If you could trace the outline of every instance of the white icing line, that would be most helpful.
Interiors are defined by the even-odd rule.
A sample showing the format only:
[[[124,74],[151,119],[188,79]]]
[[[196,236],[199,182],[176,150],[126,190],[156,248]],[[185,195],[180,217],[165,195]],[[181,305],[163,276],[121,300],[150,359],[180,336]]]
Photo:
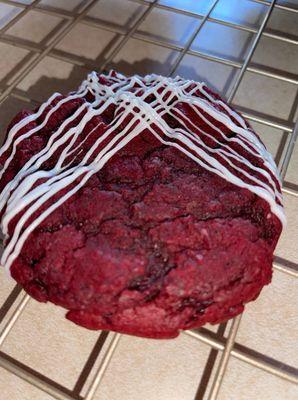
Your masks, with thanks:
[[[8,133],[6,141],[0,149],[0,156],[7,150],[8,150],[15,135],[18,132],[29,123],[34,121],[41,116],[47,106],[49,106],[53,100],[57,97],[61,95],[60,93],[54,93],[48,100],[48,101],[42,104],[39,109],[37,113],[29,115],[14,125]]]
[[[200,129],[198,129],[186,116],[182,116],[186,119],[198,130],[204,135],[212,139],[224,149],[229,149],[230,155],[222,149],[215,150],[211,148],[208,148],[210,152],[217,152],[220,154],[225,154],[230,157],[233,158],[249,167],[250,169],[255,171],[259,173],[265,177],[275,189],[275,192],[270,189],[273,196],[276,195],[279,200],[282,200],[282,195],[278,191],[276,185],[271,176],[267,171],[261,168],[256,167],[230,147],[226,144],[221,143],[214,137]],[[207,147],[204,142],[198,139],[199,137],[194,136],[192,132],[189,132],[187,127],[181,119],[178,119],[181,124],[185,127],[186,131],[184,134],[190,134],[193,139],[202,145],[206,148]],[[243,148],[249,149],[241,142],[235,138],[228,138],[222,135],[227,141],[232,142],[237,142],[242,145]],[[272,166],[268,162],[264,161],[265,164],[270,171],[274,174],[275,170],[274,172],[270,167]],[[248,178],[249,178],[257,183],[259,181],[254,177],[246,173]],[[209,125],[215,129],[217,128],[210,123]],[[238,167],[234,167],[240,171],[242,171]],[[263,185],[262,181],[260,184],[264,187],[265,183]],[[183,114],[180,111],[179,114]],[[170,115],[174,115],[172,114],[169,112]],[[226,158],[225,159],[229,162]]]
[[[98,172],[112,156],[138,135],[146,130],[152,134],[162,143],[176,148],[201,166],[238,186],[249,190],[268,202],[273,213],[285,224],[283,208],[277,202],[283,198],[272,176],[278,176],[277,169],[272,157],[254,133],[250,131],[244,119],[222,101],[214,98],[204,88],[205,84],[192,81],[186,81],[179,77],[167,78],[152,74],[143,78],[136,76],[129,78],[111,71],[108,75],[99,77],[95,72],[90,73],[79,89],[60,101],[47,112],[42,123],[15,139],[16,134],[29,123],[37,120],[48,106],[59,94],[55,93],[37,112],[25,118],[11,128],[5,143],[0,151],[0,155],[6,151],[11,150],[0,176],[4,174],[16,154],[17,146],[23,141],[42,130],[51,116],[66,102],[84,97],[88,92],[94,95],[94,101],[84,103],[53,132],[45,146],[24,165],[11,182],[6,185],[0,196],[0,209],[5,209],[1,222],[7,245],[0,261],[9,271],[13,262],[19,254],[27,238],[42,221],[82,187],[92,175]],[[84,136],[82,133],[87,124],[96,116],[100,116],[112,105],[116,107],[113,120],[108,126],[104,126],[101,134],[77,165],[71,166],[74,160],[82,150],[82,146],[89,137],[100,126],[101,122]],[[226,142],[222,144],[214,137],[194,124],[176,105],[187,103],[191,110],[213,130],[219,133]],[[263,160],[264,168],[256,167],[228,144],[235,143],[254,156]],[[63,189],[67,189],[66,193],[28,224],[30,217],[42,206]],[[42,171],[42,165],[52,157],[57,151],[61,151],[58,160],[51,171]],[[219,122],[237,135],[230,138],[209,120],[208,116]],[[166,114],[177,120],[182,128],[172,129],[164,120]],[[9,223],[22,211],[10,238],[8,234]],[[204,137],[211,139],[221,147],[217,148],[209,147],[204,141]],[[65,128],[84,112],[76,126]],[[226,162],[229,168],[216,159],[216,153]],[[214,105],[219,104],[226,112],[220,111]],[[100,83],[100,79],[108,80],[108,84]],[[81,179],[74,187],[70,187],[77,179]],[[149,96],[154,96],[154,100],[148,103]],[[241,172],[243,179],[234,174]],[[205,98],[198,97],[198,90]],[[107,140],[105,147],[100,145]],[[232,122],[231,117],[239,124]],[[239,165],[245,165],[245,170]],[[265,179],[259,180],[260,175]],[[154,124],[158,129],[153,129]],[[252,181],[256,184],[247,183]]]

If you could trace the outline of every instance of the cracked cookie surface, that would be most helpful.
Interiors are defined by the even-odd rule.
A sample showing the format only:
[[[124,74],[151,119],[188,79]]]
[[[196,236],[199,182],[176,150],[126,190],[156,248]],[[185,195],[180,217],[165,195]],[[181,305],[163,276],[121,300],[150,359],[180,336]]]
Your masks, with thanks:
[[[31,296],[40,301],[50,301],[67,309],[67,318],[90,329],[105,329],[152,338],[169,338],[177,336],[180,330],[200,327],[204,324],[222,322],[242,312],[245,304],[258,296],[263,286],[271,281],[272,269],[272,254],[281,231],[281,224],[266,201],[245,188],[239,187],[202,167],[177,149],[162,144],[153,136],[144,131],[115,154],[104,167],[90,178],[79,190],[56,209],[31,233],[11,267],[11,274]],[[40,151],[58,126],[78,109],[85,99],[68,102],[52,115],[45,127],[19,144],[13,159],[1,180],[1,190],[9,182],[33,155]],[[105,115],[95,117],[86,125],[84,134],[88,137],[74,162],[79,163],[109,122],[114,111],[110,108]],[[69,188],[62,190],[41,206],[39,213],[57,201]],[[58,151],[42,165],[45,171],[51,170],[59,158]],[[8,230],[12,234],[21,213],[9,223]],[[27,111],[19,114],[10,126],[31,114]],[[23,134],[40,122],[34,121],[23,128]],[[9,155],[3,154],[1,161],[2,166]],[[36,217],[37,213],[32,215],[28,223]],[[57,99],[49,106],[54,108]],[[187,114],[187,106],[183,111]]]

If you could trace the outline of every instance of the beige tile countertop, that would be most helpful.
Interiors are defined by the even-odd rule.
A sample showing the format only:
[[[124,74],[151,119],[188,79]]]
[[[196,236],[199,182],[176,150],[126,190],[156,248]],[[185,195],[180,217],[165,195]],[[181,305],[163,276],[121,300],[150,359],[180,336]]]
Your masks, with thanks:
[[[232,95],[232,104],[246,115],[273,155],[284,176],[284,199],[288,222],[276,250],[272,284],[265,288],[257,301],[248,305],[242,317],[230,358],[225,344],[234,332],[231,321],[225,326],[208,326],[198,331],[183,333],[175,340],[155,341],[111,333],[88,331],[64,320],[64,309],[30,300],[0,268],[0,400],[48,400],[53,399],[84,400],[193,400],[208,399],[231,400],[293,400],[298,399],[298,354],[297,278],[298,270],[298,145],[293,146],[298,109],[298,0],[279,1],[270,9],[271,0],[11,0],[0,0],[0,129],[2,137],[9,121],[21,108],[33,108],[55,91],[66,93],[76,88],[90,70],[115,68],[126,74],[144,73],[176,74],[195,80],[203,80],[227,98]],[[224,366],[223,380],[219,379],[218,368]],[[272,10],[265,28],[263,22]],[[261,38],[256,46],[258,31]]]

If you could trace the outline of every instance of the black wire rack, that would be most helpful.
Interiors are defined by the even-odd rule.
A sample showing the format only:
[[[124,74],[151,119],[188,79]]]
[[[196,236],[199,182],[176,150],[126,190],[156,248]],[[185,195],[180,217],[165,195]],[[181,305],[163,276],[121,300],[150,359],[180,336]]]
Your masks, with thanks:
[[[43,4],[42,0],[35,0],[30,3],[8,0],[0,0],[0,5],[4,4],[18,7],[19,13],[0,30],[0,42],[30,51],[27,62],[14,69],[8,83],[0,84],[0,105],[5,103],[8,99],[18,99],[34,107],[39,102],[18,89],[18,85],[23,81],[34,68],[48,56],[88,70],[104,71],[110,68],[115,58],[131,38],[175,51],[179,54],[169,68],[168,75],[174,75],[185,57],[189,55],[232,67],[237,71],[230,89],[226,97],[228,102],[232,104],[245,73],[249,72],[298,86],[298,76],[290,72],[278,70],[272,67],[259,65],[251,61],[261,38],[266,37],[274,39],[285,46],[298,44],[298,37],[268,28],[268,22],[273,11],[278,9],[297,16],[298,27],[298,3],[293,2],[261,0],[245,0],[263,5],[264,11],[259,27],[231,22],[213,17],[213,12],[220,0],[211,1],[207,12],[203,14],[188,11],[183,8],[165,5],[166,2],[155,0],[131,0],[131,2],[146,6],[143,11],[128,29],[107,23],[90,15],[90,11],[99,0],[91,0],[83,1],[71,11]],[[222,335],[219,337],[207,328],[182,332],[209,346],[219,355],[219,361],[208,383],[210,390],[204,394],[197,394],[195,400],[204,399],[214,400],[220,397],[220,390],[231,357],[283,379],[292,384],[298,383],[298,376],[294,368],[270,357],[265,357],[242,346],[235,342],[241,321],[241,315],[233,319],[226,337]],[[78,390],[71,391],[24,366],[0,350],[0,366],[55,398],[62,400],[92,400],[96,392],[100,390],[100,385],[105,372],[117,349],[121,335],[116,333],[99,332],[98,346],[103,350],[97,352],[97,356],[101,355],[99,364],[83,396]],[[101,64],[58,51],[56,47],[62,40],[78,23],[118,34],[119,40]],[[193,49],[193,44],[206,22],[210,22],[250,33],[253,37],[243,61],[213,55]],[[153,11],[158,9],[168,11],[198,19],[200,23],[183,46],[169,41],[164,41],[140,32],[139,27]],[[279,169],[284,186],[282,191],[291,196],[298,197],[298,191],[296,186],[285,181],[286,174],[293,152],[298,133],[298,124],[293,124],[293,118],[288,120],[266,115],[254,110],[246,109],[235,105],[247,119],[282,131],[287,136],[279,163]],[[37,44],[9,35],[8,30],[33,10],[63,19],[58,30],[54,31],[45,44]],[[9,306],[2,310],[2,316],[0,320],[0,347],[5,341],[31,299],[17,285],[9,296]],[[298,265],[276,256],[273,267],[292,278],[298,277]],[[1,321],[5,320],[5,324],[1,326]],[[221,329],[226,329],[226,323]]]

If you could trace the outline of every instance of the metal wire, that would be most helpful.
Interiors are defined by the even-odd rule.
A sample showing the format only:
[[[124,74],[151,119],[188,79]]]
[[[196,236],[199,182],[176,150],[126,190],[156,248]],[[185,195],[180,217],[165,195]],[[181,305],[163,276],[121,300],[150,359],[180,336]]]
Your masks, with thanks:
[[[71,20],[65,21],[62,27],[52,38],[51,42],[37,57],[33,57],[30,63],[23,69],[22,73],[18,75],[14,78],[8,88],[2,92],[0,96],[0,104],[6,99],[11,92],[26,76],[30,72],[31,72],[36,65],[47,56],[51,49],[55,47],[74,26],[80,22],[80,21],[87,13],[97,2],[97,0],[90,0],[83,3],[82,11],[75,17]]]
[[[97,389],[111,360],[114,353],[119,342],[121,335],[119,334],[114,334],[113,338],[105,355],[105,356],[102,361],[97,370],[94,378],[88,389],[86,394],[84,398],[84,400],[92,400]]]
[[[83,397],[74,396],[70,393],[67,393],[66,389],[48,381],[44,379],[40,376],[18,364],[14,362],[4,354],[0,353],[0,367],[20,378],[37,388],[53,397],[54,399],[61,400],[79,400]],[[4,393],[3,389],[1,393]]]
[[[298,376],[297,369],[289,366],[269,357],[265,357],[259,354],[252,355],[250,349],[243,349],[236,343],[232,349],[230,355],[243,362],[267,372],[275,376],[296,384],[298,384]],[[203,328],[198,331],[195,330],[191,331],[185,331],[182,333],[190,336],[219,351],[224,351],[225,347],[225,342],[219,340],[214,337],[214,333]]]
[[[234,83],[232,89],[229,94],[229,95],[227,100],[229,104],[233,99],[240,84],[244,74],[246,71],[249,63],[255,51],[260,39],[266,25],[275,5],[276,1],[277,0],[272,0],[272,2],[263,20],[259,30],[251,47],[242,66],[239,74],[236,81]]]
[[[170,71],[169,75],[173,75],[176,71],[179,65],[183,58],[190,49],[191,46],[202,28],[208,19],[209,19],[212,12],[218,3],[219,0],[215,0],[209,9],[208,12],[203,18],[200,25],[199,26],[193,33],[183,49],[181,50],[179,55],[175,61]]]
[[[173,50],[182,52],[182,58],[185,53],[203,58],[241,69],[242,64],[236,61],[218,57],[200,52],[196,50],[191,50],[189,45],[184,47],[164,42],[136,32],[137,26],[127,36],[124,29],[110,26],[106,23],[94,19],[87,16],[81,20],[81,23],[124,35],[125,42],[131,37],[150,43],[155,44]],[[281,74],[269,68],[259,67],[251,65],[247,69],[248,71],[298,85],[298,79],[296,75],[284,72]],[[0,30],[0,41],[35,52],[40,53],[44,50],[37,45],[33,44],[29,45],[8,35],[1,34]],[[50,49],[49,56],[78,65],[85,65],[86,68],[93,69],[98,69],[98,64],[90,62],[87,64],[78,60],[70,54],[62,56],[59,51]],[[209,22],[214,22],[231,27],[235,29],[247,31],[251,33],[258,33],[257,29],[245,27],[245,26],[228,22],[213,18],[208,13],[208,18],[195,14],[196,18],[203,19],[202,25],[198,29],[198,33],[207,18]],[[264,32],[262,35],[285,41],[292,44],[298,44],[298,40],[284,36]],[[48,14],[61,16],[58,11],[53,11],[53,9],[35,8]],[[117,47],[102,67],[103,70],[110,60],[118,53]],[[149,8],[144,14],[138,24],[142,22],[150,11]],[[156,4],[155,8],[170,9],[169,7]],[[68,19],[72,19],[73,15],[64,11],[63,15],[67,15]],[[120,43],[119,46],[122,47],[124,43]]]
[[[298,122],[297,120],[295,127],[291,136],[291,138],[286,150],[286,153],[283,159],[283,161],[280,170],[280,174],[283,181],[284,181],[285,177],[290,161],[291,157],[293,153],[294,147],[296,143],[298,134]]]
[[[17,306],[15,311],[11,316],[6,324],[0,333],[0,348],[3,344],[3,343],[11,330],[21,315],[24,310],[30,299],[30,296],[27,294],[23,294],[23,296],[21,300]]]
[[[225,374],[230,357],[231,353],[240,324],[241,320],[241,315],[239,315],[233,319],[227,342],[223,351],[223,353],[213,381],[209,395],[207,400],[216,400]]]
[[[24,6],[24,9],[19,13],[10,21],[2,28],[0,30],[0,34],[2,35],[4,33],[11,27],[26,15],[32,8],[36,7],[41,0],[34,0],[30,5]],[[10,3],[11,2],[7,3],[10,4]],[[15,2],[14,5],[16,5]]]
[[[0,29],[0,42],[29,50],[32,54],[29,62],[15,72],[8,86],[3,87],[0,96],[0,104],[9,96],[34,104],[39,102],[16,90],[18,85],[47,55],[74,65],[78,65],[102,71],[106,68],[128,41],[132,38],[173,50],[179,53],[169,73],[174,74],[186,55],[190,55],[230,66],[239,70],[237,77],[232,86],[228,99],[232,102],[244,75],[247,71],[296,85],[298,85],[298,79],[296,75],[283,71],[277,71],[269,67],[261,67],[250,62],[261,36],[269,37],[285,44],[298,45],[297,37],[288,34],[269,31],[266,27],[270,15],[275,8],[297,14],[298,9],[287,5],[277,4],[275,0],[249,0],[253,2],[262,4],[268,8],[260,27],[256,28],[229,22],[212,17],[212,12],[219,0],[212,3],[206,15],[202,15],[160,4],[156,0],[151,3],[141,0],[130,0],[136,3],[146,5],[145,10],[127,32],[123,27],[117,28],[86,15],[95,4],[96,0],[85,1],[75,10],[71,12],[40,4],[40,0],[36,0],[29,5],[22,4],[11,0],[0,0],[0,3],[10,4],[23,9],[4,28]],[[238,344],[234,345],[241,318],[237,316],[233,321],[226,341],[222,342],[212,336],[212,332],[205,329],[198,331],[190,331],[184,332],[221,352],[222,356],[209,392],[209,400],[215,400],[220,390],[226,371],[229,360],[231,356],[285,380],[298,383],[298,379],[292,368],[257,354],[252,355],[240,348]],[[62,54],[54,48],[79,22],[87,25],[121,34],[122,38],[106,60],[99,66],[92,62],[78,59],[69,54]],[[202,28],[207,21],[227,26],[231,28],[249,32],[255,36],[252,46],[243,63],[207,54],[191,49],[193,43]],[[161,41],[139,32],[139,28],[142,23],[155,8],[189,16],[200,20],[200,24],[184,47]],[[64,19],[63,23],[59,30],[53,34],[45,47],[26,42],[21,39],[10,36],[7,32],[9,28],[22,19],[31,10],[59,17]],[[5,354],[0,352],[0,366],[30,383],[57,399],[79,400],[84,398],[79,394],[72,392],[47,378],[16,363]],[[246,118],[287,132],[290,136],[281,164],[280,172],[283,180],[292,156],[298,133],[298,125],[293,126],[291,121],[270,117],[251,110],[245,110],[238,107]],[[110,334],[111,341],[103,356],[102,360],[96,371],[94,376],[85,393],[84,400],[92,400],[99,386],[122,336],[118,334]],[[11,307],[7,321],[4,327],[0,332],[0,347],[25,309],[30,297],[22,292]],[[276,256],[273,267],[292,277],[298,277],[298,266]],[[287,189],[283,189],[296,197],[297,192]]]

